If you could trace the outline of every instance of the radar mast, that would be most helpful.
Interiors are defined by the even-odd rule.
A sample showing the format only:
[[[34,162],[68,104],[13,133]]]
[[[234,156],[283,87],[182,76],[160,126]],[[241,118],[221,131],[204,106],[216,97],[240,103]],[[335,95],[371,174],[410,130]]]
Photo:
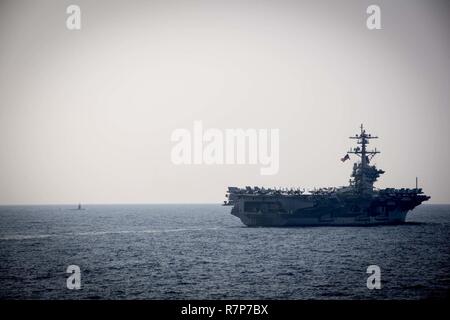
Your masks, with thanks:
[[[377,169],[375,166],[370,165],[370,162],[374,156],[381,152],[376,149],[372,150],[368,150],[367,147],[370,139],[377,139],[377,136],[373,136],[364,129],[363,124],[360,125],[360,133],[348,138],[352,139],[356,139],[358,146],[350,149],[347,153],[356,155],[360,158],[359,162],[353,163],[352,180],[350,180],[350,185],[353,186],[358,193],[363,194],[372,193],[373,189],[373,185],[380,175],[385,171]]]

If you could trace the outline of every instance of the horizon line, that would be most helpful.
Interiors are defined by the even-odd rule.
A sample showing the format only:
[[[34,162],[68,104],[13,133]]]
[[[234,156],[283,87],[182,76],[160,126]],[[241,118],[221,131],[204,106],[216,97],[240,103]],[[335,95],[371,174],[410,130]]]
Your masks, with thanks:
[[[219,202],[119,202],[115,203],[111,202],[111,203],[107,202],[103,203],[98,202],[88,203],[77,202],[69,203],[12,203],[0,204],[0,207],[5,206],[69,206],[73,205],[78,206],[79,203],[83,206],[96,205],[193,205],[214,204],[218,204],[222,205],[223,201]]]
[[[119,203],[121,202],[115,203],[83,203],[79,202],[69,203],[20,203],[0,204],[0,207],[15,206],[73,206],[71,205],[77,206],[80,204],[83,206],[111,205],[223,205],[223,201],[219,202],[125,202]],[[450,205],[450,202],[433,202],[431,203],[423,203],[420,205]]]

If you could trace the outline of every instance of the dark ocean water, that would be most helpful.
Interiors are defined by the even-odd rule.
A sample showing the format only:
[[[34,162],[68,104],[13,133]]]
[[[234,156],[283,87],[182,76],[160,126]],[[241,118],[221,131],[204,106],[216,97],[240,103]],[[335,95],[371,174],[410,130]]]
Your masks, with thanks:
[[[53,299],[399,299],[450,298],[450,205],[423,205],[408,215],[408,224],[397,226],[357,227],[245,228],[239,220],[229,214],[230,208],[217,205],[92,205],[79,212],[68,206],[44,206],[0,207],[0,298]],[[66,289],[66,267],[74,264],[81,268],[81,290]],[[381,267],[381,290],[368,290],[366,268],[374,264]]]

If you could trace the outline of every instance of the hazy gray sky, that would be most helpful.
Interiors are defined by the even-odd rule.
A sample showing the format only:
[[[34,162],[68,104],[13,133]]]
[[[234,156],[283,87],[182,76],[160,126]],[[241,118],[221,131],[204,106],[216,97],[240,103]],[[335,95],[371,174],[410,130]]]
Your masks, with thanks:
[[[352,164],[338,161],[352,144],[347,136],[355,134],[361,122],[380,139],[372,144],[382,151],[375,163],[387,173],[377,182],[378,187],[414,187],[415,176],[433,202],[450,203],[449,137],[450,101],[450,7],[448,1],[185,1],[0,1],[0,204],[47,203],[221,202],[227,186],[252,185],[316,187],[347,185]],[[277,175],[261,176],[258,165],[198,166],[177,166],[171,163],[171,133],[178,128],[192,129],[194,120],[201,120],[206,128],[280,128],[280,169]],[[82,30],[70,32],[66,27],[66,6],[78,4],[82,12]],[[382,30],[367,30],[366,9],[371,3],[381,6]]]

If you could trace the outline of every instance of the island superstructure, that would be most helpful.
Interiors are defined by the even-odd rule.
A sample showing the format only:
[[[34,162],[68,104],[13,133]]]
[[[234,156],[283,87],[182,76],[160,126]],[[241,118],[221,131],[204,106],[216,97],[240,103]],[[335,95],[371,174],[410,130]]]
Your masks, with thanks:
[[[341,160],[346,162],[352,154],[357,157],[357,162],[354,163],[350,181],[348,186],[316,189],[308,192],[301,188],[281,189],[250,187],[241,188],[235,187],[228,187],[227,198],[223,205],[232,206],[231,214],[239,218],[246,226],[277,226],[330,225],[366,225],[397,224],[404,223],[408,212],[430,198],[418,186],[416,177],[416,187],[412,189],[397,189],[393,188],[377,189],[373,185],[384,171],[371,164],[373,157],[380,152],[376,149],[368,150],[369,140],[379,138],[366,132],[362,124],[359,133],[349,138],[356,140],[357,146],[351,149]]]

